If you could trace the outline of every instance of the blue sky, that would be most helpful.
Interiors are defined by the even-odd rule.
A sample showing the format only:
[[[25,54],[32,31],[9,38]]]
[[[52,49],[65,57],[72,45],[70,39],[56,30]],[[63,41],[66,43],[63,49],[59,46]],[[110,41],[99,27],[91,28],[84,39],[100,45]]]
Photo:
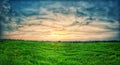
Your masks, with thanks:
[[[1,38],[4,39],[15,39],[34,40],[42,40],[59,41],[57,40],[64,41],[73,41],[77,40],[81,41],[85,41],[94,40],[92,41],[99,40],[119,40],[120,29],[119,25],[120,27],[119,15],[120,15],[119,11],[120,7],[118,6],[118,2],[117,0],[111,1],[113,0],[102,1],[104,0],[96,0],[98,1],[92,0],[88,0],[90,1],[84,0],[86,1],[82,0],[72,1],[73,0],[67,1],[67,0],[62,1],[56,0],[58,1],[49,0],[45,1],[37,0],[34,1],[30,0],[25,0],[27,1],[22,0],[18,1],[14,0],[7,1],[2,1],[0,5],[1,5],[1,10],[2,8],[0,15],[1,13]]]

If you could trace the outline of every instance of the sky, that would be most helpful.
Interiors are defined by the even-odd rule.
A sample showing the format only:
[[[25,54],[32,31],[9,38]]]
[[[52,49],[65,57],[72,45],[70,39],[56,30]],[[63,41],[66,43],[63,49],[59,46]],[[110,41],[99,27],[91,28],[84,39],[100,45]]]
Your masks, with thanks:
[[[120,42],[120,18],[119,20],[120,16],[119,10],[120,8],[118,5],[118,0],[105,0],[107,1],[101,0],[18,0],[5,0],[0,2],[0,39],[15,39],[30,40],[49,41],[100,41],[105,40],[109,41],[114,40],[119,40]]]

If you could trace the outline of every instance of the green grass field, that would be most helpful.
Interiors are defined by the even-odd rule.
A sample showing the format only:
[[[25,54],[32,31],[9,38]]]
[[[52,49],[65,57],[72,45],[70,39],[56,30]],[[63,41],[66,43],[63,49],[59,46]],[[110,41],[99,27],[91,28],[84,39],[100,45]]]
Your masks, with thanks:
[[[82,42],[78,43],[58,42],[46,42],[28,41],[17,41],[7,40],[5,41],[0,41],[0,65],[120,65],[120,42]]]

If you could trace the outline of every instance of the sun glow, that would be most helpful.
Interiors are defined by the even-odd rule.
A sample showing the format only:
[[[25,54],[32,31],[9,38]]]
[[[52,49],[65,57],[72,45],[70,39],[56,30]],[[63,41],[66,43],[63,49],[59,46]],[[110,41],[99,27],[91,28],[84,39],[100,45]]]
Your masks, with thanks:
[[[64,40],[67,36],[64,31],[52,31],[50,36],[52,40],[57,41]]]

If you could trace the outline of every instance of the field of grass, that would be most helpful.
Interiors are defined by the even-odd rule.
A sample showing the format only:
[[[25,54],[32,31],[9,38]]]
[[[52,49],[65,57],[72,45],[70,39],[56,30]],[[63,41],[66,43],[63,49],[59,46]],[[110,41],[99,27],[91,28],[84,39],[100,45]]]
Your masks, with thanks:
[[[120,65],[120,42],[81,42],[77,43],[67,42],[46,42],[28,41],[19,41],[7,40],[5,41],[0,41],[0,65]]]

